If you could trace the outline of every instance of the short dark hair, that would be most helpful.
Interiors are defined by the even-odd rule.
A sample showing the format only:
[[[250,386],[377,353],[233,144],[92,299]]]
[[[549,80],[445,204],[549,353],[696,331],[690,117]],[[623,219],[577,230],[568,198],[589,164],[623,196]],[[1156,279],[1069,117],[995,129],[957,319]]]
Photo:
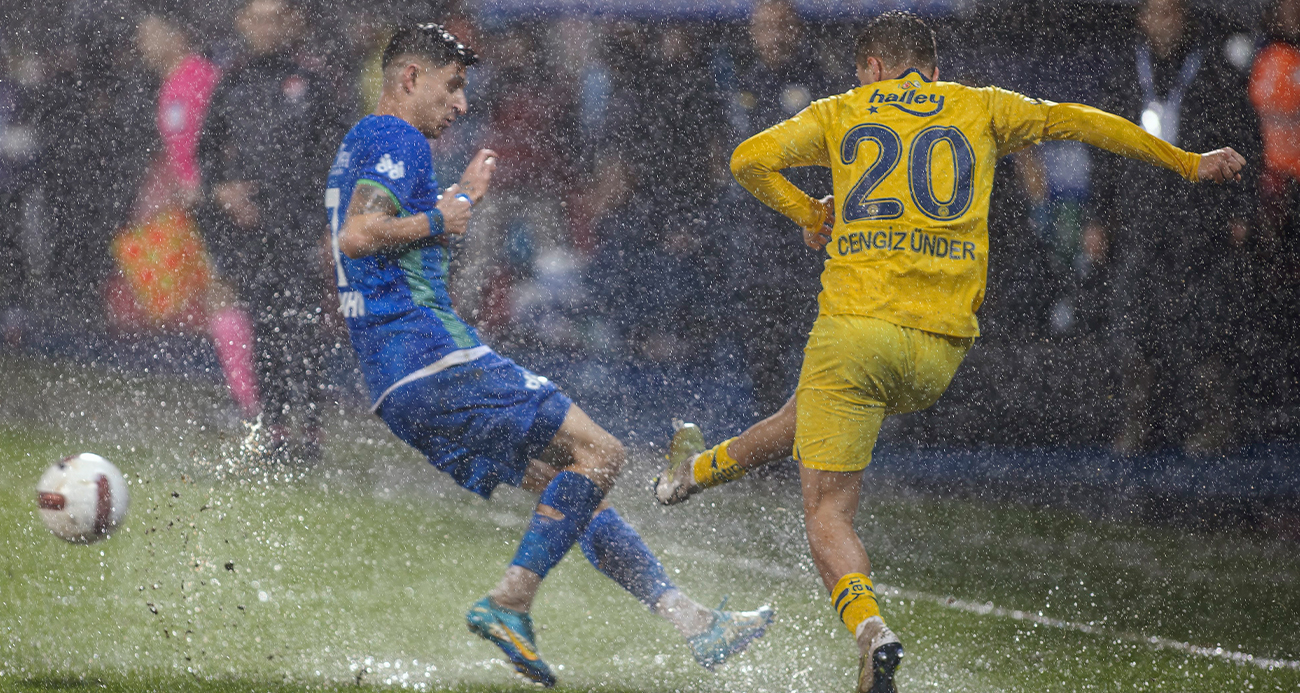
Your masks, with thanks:
[[[468,68],[477,62],[477,55],[472,49],[462,43],[441,24],[426,23],[405,26],[399,29],[390,40],[382,56],[382,68],[386,69],[401,56],[414,55],[428,59],[437,67],[454,62]]]
[[[931,69],[937,66],[937,40],[934,32],[922,18],[910,12],[900,11],[891,11],[880,15],[869,22],[857,38],[855,50],[856,65],[865,66],[869,57],[876,57],[888,66],[893,67],[907,65]]]

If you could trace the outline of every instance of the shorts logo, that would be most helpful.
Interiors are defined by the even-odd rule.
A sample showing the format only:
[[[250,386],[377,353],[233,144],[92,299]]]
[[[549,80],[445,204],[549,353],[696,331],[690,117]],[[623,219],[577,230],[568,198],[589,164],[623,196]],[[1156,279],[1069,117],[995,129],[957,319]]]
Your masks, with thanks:
[[[525,381],[525,388],[532,390],[536,390],[540,389],[549,382],[547,378],[536,375],[530,372],[524,371]]]
[[[384,154],[374,168],[378,173],[385,174],[392,180],[396,180],[404,177],[405,173],[404,161],[400,161],[394,162],[389,154]]]

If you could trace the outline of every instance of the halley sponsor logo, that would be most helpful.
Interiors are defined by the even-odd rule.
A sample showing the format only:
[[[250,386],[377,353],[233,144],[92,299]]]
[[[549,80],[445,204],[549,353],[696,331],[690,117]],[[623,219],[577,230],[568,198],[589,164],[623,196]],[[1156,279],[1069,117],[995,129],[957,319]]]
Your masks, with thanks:
[[[890,106],[909,114],[919,116],[930,116],[938,113],[943,109],[945,97],[937,94],[922,94],[915,88],[907,89],[903,94],[892,93],[884,94],[877,88],[869,98],[869,103]],[[902,87],[907,88],[909,83],[904,83]],[[915,109],[929,109],[927,110],[912,110]]]
[[[394,162],[389,154],[384,154],[374,168],[378,173],[385,174],[392,180],[396,180],[402,178],[405,174],[404,162],[400,161]]]

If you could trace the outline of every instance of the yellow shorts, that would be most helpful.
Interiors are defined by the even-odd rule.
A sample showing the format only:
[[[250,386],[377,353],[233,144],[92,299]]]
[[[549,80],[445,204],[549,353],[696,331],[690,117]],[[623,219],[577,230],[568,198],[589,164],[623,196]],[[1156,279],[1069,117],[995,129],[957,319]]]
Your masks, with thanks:
[[[826,471],[853,472],[864,470],[870,461],[884,416],[919,410],[931,406],[946,389],[973,342],[973,338],[959,338],[926,332],[863,316],[825,315],[818,317],[807,343],[797,393],[797,422],[794,456],[807,468]]]

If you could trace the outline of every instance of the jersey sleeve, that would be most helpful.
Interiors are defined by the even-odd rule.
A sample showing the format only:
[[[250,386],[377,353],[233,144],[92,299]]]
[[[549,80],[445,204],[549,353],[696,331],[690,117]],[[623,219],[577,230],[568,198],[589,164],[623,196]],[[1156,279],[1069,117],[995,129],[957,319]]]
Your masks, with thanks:
[[[363,147],[354,163],[358,185],[376,184],[391,192],[403,215],[414,213],[411,202],[414,195],[416,183],[424,176],[430,175],[431,159],[426,141],[415,142],[416,138],[397,131],[376,138]]]
[[[988,100],[993,137],[996,143],[999,157],[1009,154],[1042,141],[1049,112],[1054,103],[1047,101],[1030,98],[1018,93],[995,87],[988,87],[981,90]]]
[[[1176,172],[1189,181],[1196,182],[1200,155],[1184,151],[1150,134],[1125,118],[1083,104],[1054,102],[1030,98],[1017,93],[996,88],[987,88],[993,132],[1001,156],[1042,141],[1053,140],[1071,140],[1083,142],[1116,154],[1166,168]]]
[[[1051,105],[1045,127],[1043,139],[1052,140],[1066,139],[1080,141],[1119,155],[1172,170],[1191,182],[1197,182],[1200,155],[1182,150],[1150,134],[1125,118],[1082,104],[1064,103]]]
[[[825,130],[818,112],[818,105],[814,104],[792,118],[759,133],[741,143],[731,157],[731,169],[737,181],[746,189],[766,205],[790,218],[803,228],[819,228],[824,221],[827,211],[822,204],[788,181],[780,172],[784,168],[807,166],[828,166],[829,162],[825,140]]]

